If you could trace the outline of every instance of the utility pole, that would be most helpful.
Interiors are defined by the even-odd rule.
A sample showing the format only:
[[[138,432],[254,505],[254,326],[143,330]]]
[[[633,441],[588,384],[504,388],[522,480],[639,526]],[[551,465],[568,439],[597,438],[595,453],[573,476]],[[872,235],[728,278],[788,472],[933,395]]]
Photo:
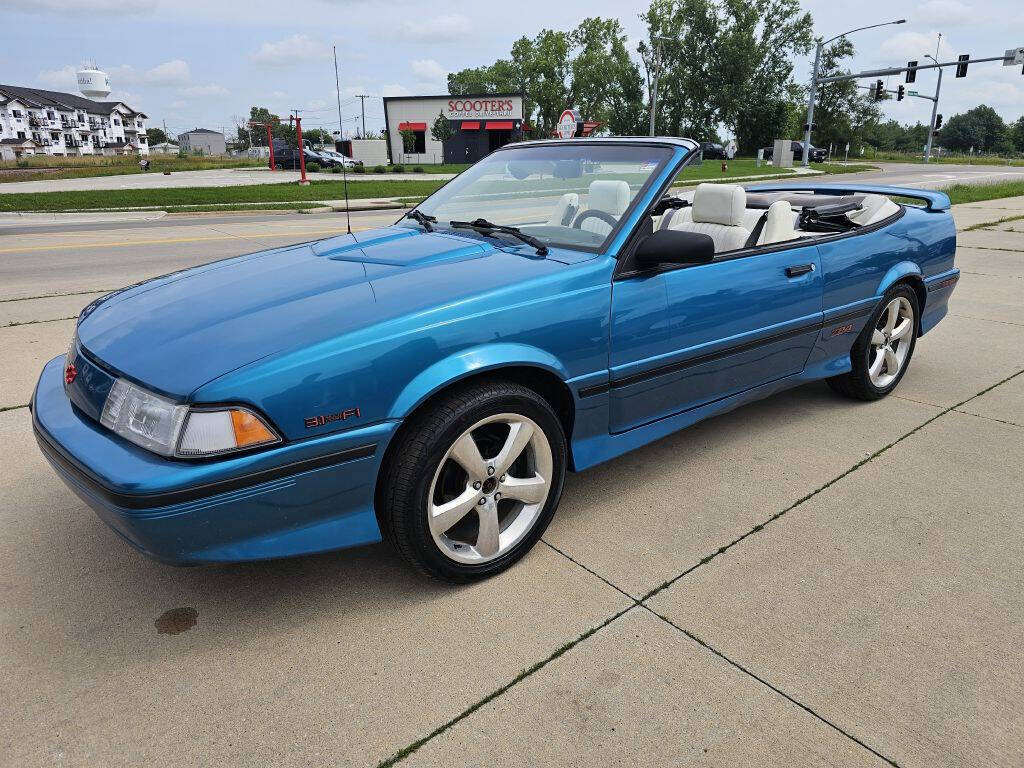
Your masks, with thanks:
[[[295,109],[290,119],[296,124],[297,141],[299,156],[301,176],[300,175],[299,185],[308,185],[309,182],[306,176],[305,157],[304,158],[305,150],[303,143],[300,112],[301,110]]]
[[[360,135],[361,138],[365,138],[366,134],[365,115],[365,99],[371,97],[367,95],[359,95],[355,96],[361,100],[361,117],[362,131]]]
[[[836,40],[852,33],[883,26],[903,24],[907,20],[901,19],[894,21],[871,25],[847,31],[828,40],[816,42],[815,56],[808,98],[807,121],[805,127],[804,146],[802,154],[802,163],[804,167],[809,166],[809,150],[813,125],[814,106],[819,79],[818,75],[820,63],[820,57],[823,47]]]

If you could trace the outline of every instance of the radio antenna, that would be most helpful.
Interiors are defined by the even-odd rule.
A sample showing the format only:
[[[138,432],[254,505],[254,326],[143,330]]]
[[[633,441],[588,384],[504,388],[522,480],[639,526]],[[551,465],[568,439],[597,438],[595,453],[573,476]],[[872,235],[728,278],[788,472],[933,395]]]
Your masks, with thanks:
[[[343,131],[343,125],[341,113],[340,90],[340,81],[337,62],[336,45],[333,45],[334,61],[336,80],[336,92],[339,122],[339,136],[342,141],[344,140]],[[343,186],[344,190],[347,234],[351,234],[351,229],[348,192],[347,185],[347,164],[344,159],[342,162]],[[344,152],[341,152],[343,158],[345,157]]]

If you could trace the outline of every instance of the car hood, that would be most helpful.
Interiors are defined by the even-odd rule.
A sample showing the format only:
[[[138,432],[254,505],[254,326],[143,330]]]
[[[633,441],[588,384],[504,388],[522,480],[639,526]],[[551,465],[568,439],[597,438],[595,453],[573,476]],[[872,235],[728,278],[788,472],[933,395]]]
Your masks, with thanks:
[[[328,339],[402,315],[463,300],[475,292],[553,272],[588,254],[555,253],[544,259],[535,258],[530,248],[496,247],[486,239],[400,227],[389,227],[230,259],[160,277],[108,295],[85,309],[78,323],[78,339],[84,350],[110,369],[156,391],[182,400],[207,382],[261,358]]]

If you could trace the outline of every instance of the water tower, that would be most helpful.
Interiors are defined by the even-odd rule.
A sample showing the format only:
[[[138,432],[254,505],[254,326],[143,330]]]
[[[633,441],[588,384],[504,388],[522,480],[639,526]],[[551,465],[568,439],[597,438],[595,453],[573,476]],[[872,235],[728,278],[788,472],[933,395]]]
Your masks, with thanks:
[[[76,73],[79,91],[88,98],[105,98],[111,91],[108,74],[98,69],[94,63],[87,63]]]

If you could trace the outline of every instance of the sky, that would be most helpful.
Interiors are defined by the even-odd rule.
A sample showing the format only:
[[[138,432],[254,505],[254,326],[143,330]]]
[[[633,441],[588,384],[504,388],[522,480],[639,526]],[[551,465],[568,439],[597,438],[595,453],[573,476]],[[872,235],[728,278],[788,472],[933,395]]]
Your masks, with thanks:
[[[514,3],[448,2],[428,5],[413,1],[307,0],[295,6],[275,0],[5,0],[0,7],[0,24],[5,42],[0,51],[0,82],[76,92],[75,69],[92,60],[110,74],[113,98],[148,114],[151,127],[165,123],[171,135],[196,127],[228,130],[247,115],[251,105],[262,105],[285,117],[292,109],[303,109],[303,127],[339,128],[332,46],[337,46],[344,131],[350,133],[360,119],[360,94],[365,94],[366,125],[371,131],[383,128],[382,95],[445,94],[447,72],[489,63],[508,54],[513,40],[545,28],[570,30],[585,16],[616,17],[626,30],[633,53],[646,30],[639,16],[649,4],[627,0],[591,0],[585,4],[519,0]],[[1018,0],[860,0],[855,17],[848,4],[825,0],[803,0],[803,7],[813,14],[816,34],[827,38],[858,26],[905,18],[907,23],[853,34],[857,53],[850,66],[856,71],[899,65],[935,52],[939,33],[943,34],[939,51],[942,62],[966,52],[974,57],[1001,55],[1008,48],[1024,46],[1024,19]],[[965,80],[944,74],[940,110],[946,118],[984,102],[1010,121],[1024,115],[1024,77],[1020,68],[993,63],[972,65]],[[904,123],[929,120],[931,101],[909,98],[884,103],[885,114]],[[934,93],[935,74],[921,72],[914,87],[927,94]],[[810,73],[810,59],[796,61],[795,77],[806,83]],[[887,84],[894,89],[903,79],[894,75]]]

